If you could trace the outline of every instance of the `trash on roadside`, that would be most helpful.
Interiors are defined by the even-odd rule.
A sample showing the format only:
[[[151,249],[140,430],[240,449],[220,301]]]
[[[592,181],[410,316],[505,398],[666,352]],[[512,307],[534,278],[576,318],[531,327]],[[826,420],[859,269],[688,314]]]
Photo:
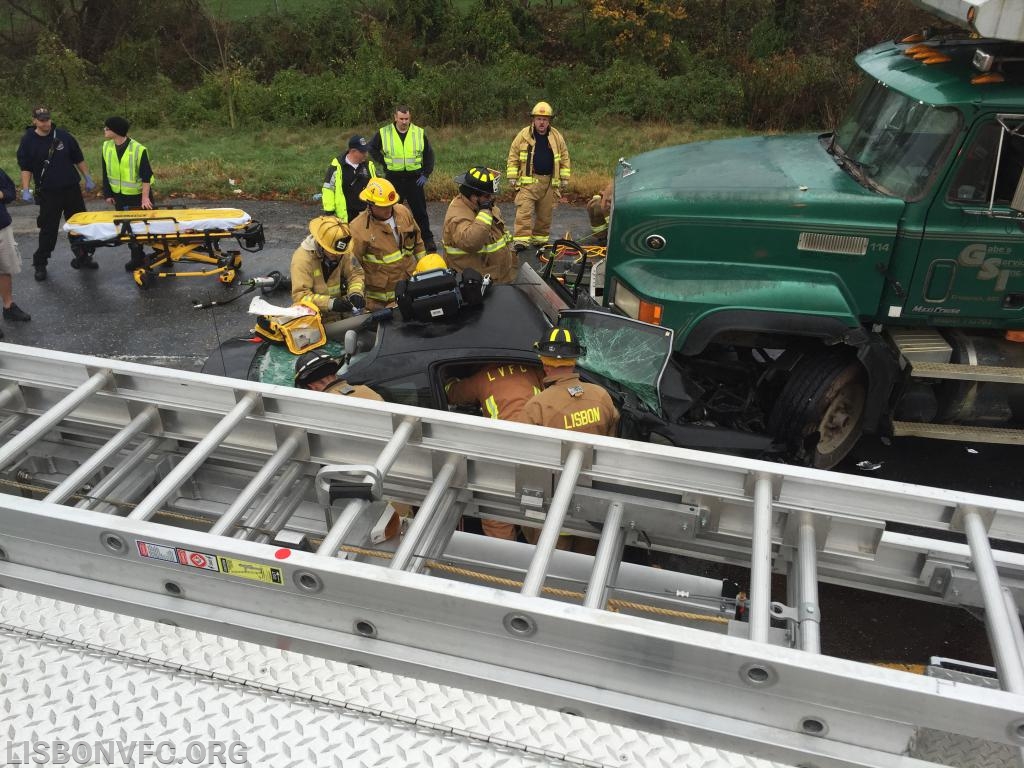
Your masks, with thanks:
[[[873,462],[866,459],[855,464],[857,468],[863,471],[877,471],[883,466],[883,462]]]
[[[966,451],[971,454],[977,454],[980,452],[976,449],[967,447]]]

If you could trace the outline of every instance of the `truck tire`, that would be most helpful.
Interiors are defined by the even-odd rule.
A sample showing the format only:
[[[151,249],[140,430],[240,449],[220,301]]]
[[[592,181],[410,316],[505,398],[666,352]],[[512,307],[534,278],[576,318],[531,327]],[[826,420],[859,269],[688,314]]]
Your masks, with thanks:
[[[771,410],[768,423],[769,433],[789,445],[797,462],[818,468],[828,469],[839,463],[855,445],[862,433],[866,398],[866,373],[856,359],[847,354],[829,352],[803,358],[793,369]]]

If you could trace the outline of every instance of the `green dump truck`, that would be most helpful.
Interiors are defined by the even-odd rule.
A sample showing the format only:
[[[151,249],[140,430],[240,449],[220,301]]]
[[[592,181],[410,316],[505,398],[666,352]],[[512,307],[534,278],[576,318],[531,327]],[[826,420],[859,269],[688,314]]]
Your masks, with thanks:
[[[618,162],[604,285],[604,302],[626,315],[672,328],[692,403],[686,418],[691,422],[769,434],[785,446],[790,457],[821,468],[840,462],[863,433],[927,436],[990,442],[1024,442],[1015,426],[1024,416],[1024,290],[1024,4],[1017,0],[922,0],[918,3],[969,30],[919,35],[877,45],[856,57],[865,79],[857,98],[834,132],[818,135],[752,137],[663,148]]]

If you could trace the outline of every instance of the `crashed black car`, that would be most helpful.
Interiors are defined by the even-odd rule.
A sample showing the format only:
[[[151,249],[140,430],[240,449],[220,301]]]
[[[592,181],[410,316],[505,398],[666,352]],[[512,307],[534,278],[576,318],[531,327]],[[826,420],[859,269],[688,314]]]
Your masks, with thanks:
[[[620,437],[761,457],[771,451],[771,440],[761,435],[683,422],[691,403],[682,372],[672,359],[673,331],[600,309],[559,280],[543,279],[525,265],[515,285],[497,285],[487,288],[481,303],[432,320],[405,320],[398,310],[386,310],[328,326],[328,336],[335,340],[325,348],[345,361],[339,374],[351,384],[366,384],[390,402],[444,410],[465,410],[448,404],[443,385],[451,379],[469,376],[485,363],[538,363],[534,342],[557,324],[570,329],[587,351],[577,362],[584,378],[607,388],[621,413]],[[227,340],[207,361],[202,372],[282,385],[292,385],[295,356],[282,346],[248,339]]]

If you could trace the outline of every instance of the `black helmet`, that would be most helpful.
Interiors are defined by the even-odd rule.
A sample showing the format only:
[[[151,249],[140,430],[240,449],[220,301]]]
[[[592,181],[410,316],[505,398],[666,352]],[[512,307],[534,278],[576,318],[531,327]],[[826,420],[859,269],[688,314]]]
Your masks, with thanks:
[[[468,171],[455,177],[454,181],[459,185],[475,193],[496,195],[498,192],[497,173],[485,167],[479,166],[468,169]]]
[[[534,343],[534,347],[538,350],[538,354],[542,356],[557,359],[576,359],[587,352],[575,339],[568,329],[556,327],[552,329],[548,335]]]
[[[330,375],[336,374],[340,366],[340,361],[323,351],[317,350],[304,353],[296,360],[294,381],[296,387],[307,389],[310,383]]]

